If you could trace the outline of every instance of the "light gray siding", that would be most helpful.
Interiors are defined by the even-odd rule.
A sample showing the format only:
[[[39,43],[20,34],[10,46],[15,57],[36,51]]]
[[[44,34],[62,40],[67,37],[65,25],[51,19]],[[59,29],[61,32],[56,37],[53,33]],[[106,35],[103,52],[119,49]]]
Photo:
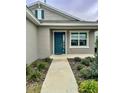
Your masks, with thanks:
[[[50,56],[51,54],[51,48],[50,43],[51,45],[50,40],[50,32],[49,28],[45,27],[39,27],[38,30],[38,57],[41,58],[45,58]]]
[[[45,16],[45,20],[70,20],[62,16],[55,13],[54,14],[54,10],[53,12],[46,9],[44,9]]]
[[[57,13],[56,12],[46,8],[42,7],[41,9],[45,10],[44,11],[44,20],[75,20],[72,18],[68,18],[64,16]],[[36,7],[32,7],[34,8],[30,8],[33,12],[34,13],[36,12],[34,11],[38,8]]]
[[[37,28],[32,22],[27,19],[26,20],[26,63],[29,64],[36,60],[38,58],[37,51]]]

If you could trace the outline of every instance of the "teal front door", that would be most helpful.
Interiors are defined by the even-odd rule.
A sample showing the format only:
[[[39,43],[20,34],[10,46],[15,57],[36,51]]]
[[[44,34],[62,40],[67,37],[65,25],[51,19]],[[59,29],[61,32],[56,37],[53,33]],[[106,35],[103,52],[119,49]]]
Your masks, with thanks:
[[[54,32],[54,53],[58,55],[61,54],[65,54],[65,32]]]

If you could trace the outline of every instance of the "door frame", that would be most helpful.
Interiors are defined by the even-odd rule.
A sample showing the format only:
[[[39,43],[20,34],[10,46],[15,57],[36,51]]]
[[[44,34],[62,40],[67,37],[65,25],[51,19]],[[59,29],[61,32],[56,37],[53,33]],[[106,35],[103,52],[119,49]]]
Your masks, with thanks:
[[[54,53],[55,49],[54,42],[55,44],[54,37],[54,33],[57,32],[65,32],[65,54],[67,54],[67,31],[65,30],[53,30],[53,54],[56,54]]]

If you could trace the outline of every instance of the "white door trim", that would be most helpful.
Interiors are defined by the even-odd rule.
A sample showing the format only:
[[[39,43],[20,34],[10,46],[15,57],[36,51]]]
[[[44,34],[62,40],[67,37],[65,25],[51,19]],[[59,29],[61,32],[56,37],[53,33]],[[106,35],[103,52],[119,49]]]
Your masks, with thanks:
[[[57,32],[65,32],[65,54],[67,54],[67,31],[65,30],[53,30],[53,54],[55,54],[54,51],[55,47],[54,49],[54,33]]]

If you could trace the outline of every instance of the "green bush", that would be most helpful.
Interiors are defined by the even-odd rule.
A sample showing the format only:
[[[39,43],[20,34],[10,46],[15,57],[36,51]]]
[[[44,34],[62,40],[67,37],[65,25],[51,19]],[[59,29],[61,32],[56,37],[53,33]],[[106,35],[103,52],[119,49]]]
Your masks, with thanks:
[[[33,81],[39,81],[41,77],[41,73],[39,71],[35,70],[34,70],[30,77],[30,80]]]
[[[81,58],[79,57],[75,57],[74,60],[76,62],[81,62]]]
[[[80,64],[77,66],[77,70],[80,70],[86,66],[84,65]]]
[[[95,58],[93,57],[86,57],[85,59],[89,60],[90,62],[94,62],[95,60]]]
[[[88,66],[90,65],[90,60],[88,59],[82,59],[81,62],[83,65]]]
[[[44,59],[46,63],[47,62],[51,62],[52,60],[52,59],[48,57]]]
[[[88,66],[95,61],[96,61],[96,58],[92,57],[87,57],[81,60],[82,65],[83,64],[87,66]]]
[[[26,80],[29,81],[36,81],[40,80],[41,74],[36,66],[34,69],[33,65],[34,67],[34,63],[32,66],[32,64],[26,67]]]
[[[30,76],[31,76],[33,70],[31,66],[26,66],[26,80],[30,80]]]
[[[37,67],[39,63],[39,60],[37,60],[33,62],[30,66],[35,67]]]
[[[30,74],[32,69],[31,68],[31,67],[26,65],[26,75],[29,75]]]
[[[79,88],[79,92],[82,93],[98,93],[98,82],[94,80],[84,80],[84,81],[80,83]]]
[[[80,70],[80,76],[86,79],[89,79],[91,76],[92,73],[91,70],[92,72],[91,68],[87,67],[86,67]]]
[[[97,81],[98,77],[98,65],[95,61],[93,64],[92,62],[91,68],[92,70],[91,75],[92,73],[91,77],[92,79],[96,79]]]
[[[38,68],[39,72],[40,71],[45,68],[45,64],[40,63],[37,68]]]

